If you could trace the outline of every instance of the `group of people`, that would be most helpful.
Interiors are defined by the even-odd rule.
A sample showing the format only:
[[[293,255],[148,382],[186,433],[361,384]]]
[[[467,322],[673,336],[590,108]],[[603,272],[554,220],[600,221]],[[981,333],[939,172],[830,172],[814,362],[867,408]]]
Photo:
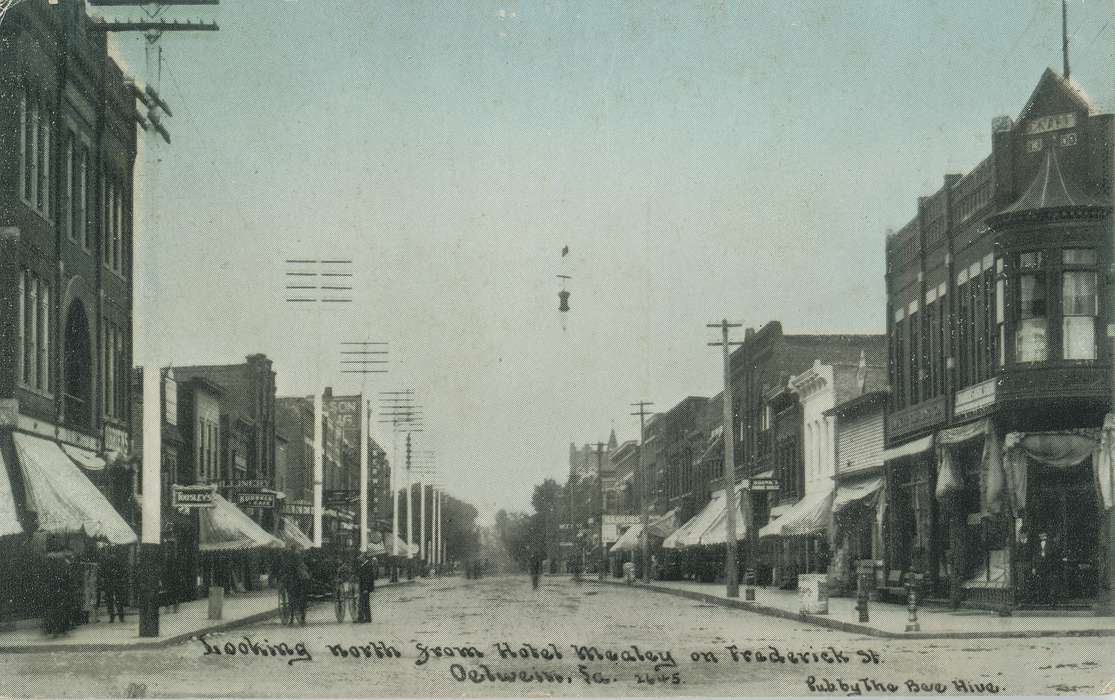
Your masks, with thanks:
[[[103,602],[107,608],[110,623],[125,621],[125,607],[127,595],[128,569],[125,553],[118,548],[107,547],[96,552],[96,556],[84,557],[83,553],[69,548],[58,538],[50,537],[42,561],[43,575],[38,579],[44,583],[40,598],[45,633],[53,637],[63,635],[78,625],[87,622],[90,608],[86,602],[86,596],[92,594],[92,589],[87,590],[87,563],[95,563],[96,599],[90,601],[93,607],[99,607]]]
[[[367,623],[372,622],[370,594],[374,591],[378,568],[378,564],[374,556],[362,552],[357,558],[354,567],[349,565],[349,560],[343,556],[332,556],[326,561],[314,561],[313,569],[319,572],[319,579],[323,569],[333,572],[333,585],[341,585],[355,577],[358,589],[358,609],[356,622]],[[296,551],[286,551],[283,556],[280,576],[281,584],[285,589],[291,612],[289,620],[304,625],[309,594],[314,575],[303,554]]]

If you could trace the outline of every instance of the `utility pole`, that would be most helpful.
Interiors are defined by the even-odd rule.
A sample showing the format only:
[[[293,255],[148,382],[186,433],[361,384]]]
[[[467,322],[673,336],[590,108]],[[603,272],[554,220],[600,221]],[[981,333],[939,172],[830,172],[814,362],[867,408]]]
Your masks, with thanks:
[[[737,559],[737,540],[734,453],[734,423],[732,405],[730,354],[731,346],[743,343],[729,341],[729,328],[738,328],[742,324],[730,324],[726,319],[718,323],[705,325],[709,328],[719,328],[722,332],[722,340],[718,342],[709,342],[708,345],[722,347],[724,384],[723,397],[723,424],[724,464],[723,477],[725,492],[726,521],[727,529],[725,565],[726,595],[731,598],[739,598],[739,589]],[[750,504],[750,489],[741,492],[741,501],[744,508],[745,520],[745,536],[750,541],[753,529]],[[754,600],[754,591],[749,585],[747,600]],[[749,566],[752,560],[748,559]]]
[[[1105,580],[1101,581],[1097,611],[1106,615],[1115,614],[1115,508],[1109,508],[1103,514],[1104,523],[1099,532],[1106,534]],[[1115,174],[1115,170],[1108,168],[1108,178],[1109,196],[1113,198],[1111,212],[1108,216],[1108,230],[1111,240],[1109,251],[1111,264],[1110,270],[1115,270]],[[1108,320],[1107,334],[1112,340],[1112,358],[1115,358],[1115,325],[1112,320],[1115,309],[1115,285],[1109,285],[1110,293],[1107,316]],[[1112,374],[1111,396],[1105,423],[1115,414],[1115,373]],[[1109,157],[1115,157],[1115,150],[1109,145]],[[1115,54],[1113,54],[1112,76],[1115,76]],[[1115,21],[1111,21],[1112,30],[1115,35]],[[1112,2],[1113,12],[1115,14],[1115,2]],[[1111,166],[1115,169],[1115,161]],[[1111,45],[1115,48],[1115,42]]]
[[[650,583],[649,543],[646,532],[649,528],[650,486],[650,478],[646,472],[644,451],[645,441],[645,420],[647,415],[652,415],[646,409],[654,402],[639,401],[629,405],[639,408],[637,412],[632,412],[631,416],[640,416],[640,425],[639,458],[638,465],[641,483],[641,515],[642,531],[640,537],[643,568],[643,583]]]
[[[143,413],[142,417],[143,451],[141,474],[143,488],[139,591],[139,633],[141,637],[159,637],[158,573],[161,569],[161,507],[162,373],[156,336],[147,326],[147,318],[152,315],[158,293],[153,284],[148,284],[137,297],[143,305],[133,316],[133,356],[143,356]],[[115,32],[141,32],[145,35],[146,83],[143,89],[131,84],[132,95],[147,108],[146,116],[138,115],[138,123],[149,136],[144,143],[144,175],[147,181],[147,222],[139,228],[143,235],[134,237],[132,253],[136,269],[151,266],[150,242],[159,225],[156,187],[159,158],[156,134],[169,145],[171,138],[162,120],[173,115],[170,108],[159,94],[162,59],[160,40],[165,31],[218,31],[216,23],[200,21],[196,23],[167,22],[160,17],[168,7],[179,5],[218,5],[220,0],[86,0],[90,6],[142,6],[148,18],[143,21],[101,21],[88,24],[94,31]],[[137,352],[141,342],[145,352]]]
[[[603,537],[603,526],[604,516],[606,512],[605,503],[605,495],[602,468],[602,458],[603,442],[597,442],[598,480],[598,490],[599,504],[598,511],[599,521],[597,530],[599,538],[600,560],[600,564],[598,574],[598,579],[603,581],[608,561],[608,556]]]
[[[388,372],[383,367],[387,362],[387,342],[374,341],[351,341],[342,343],[341,358],[341,373],[346,374],[361,374],[361,382],[359,422],[360,448],[359,455],[360,523],[359,540],[360,552],[365,553],[368,548],[368,533],[369,529],[368,498],[369,465],[368,442],[370,438],[370,402],[366,398],[367,375],[372,374],[380,374]]]

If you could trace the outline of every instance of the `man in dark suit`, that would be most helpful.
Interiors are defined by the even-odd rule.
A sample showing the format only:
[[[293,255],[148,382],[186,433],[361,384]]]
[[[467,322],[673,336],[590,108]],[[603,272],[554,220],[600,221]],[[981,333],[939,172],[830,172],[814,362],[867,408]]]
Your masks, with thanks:
[[[359,584],[359,610],[358,623],[371,623],[370,595],[374,590],[376,574],[376,560],[366,553],[361,555],[357,572]]]

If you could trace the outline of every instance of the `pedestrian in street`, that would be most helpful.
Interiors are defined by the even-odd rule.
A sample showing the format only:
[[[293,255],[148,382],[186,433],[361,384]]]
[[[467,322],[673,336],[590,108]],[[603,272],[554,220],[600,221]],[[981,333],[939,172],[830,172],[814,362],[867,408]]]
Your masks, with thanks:
[[[539,584],[542,567],[542,560],[537,556],[533,556],[530,562],[530,572],[532,587],[535,591],[539,588]]]
[[[359,593],[359,614],[358,623],[368,623],[372,622],[370,603],[370,598],[375,586],[377,564],[375,558],[366,554],[361,554],[361,559],[358,569]]]

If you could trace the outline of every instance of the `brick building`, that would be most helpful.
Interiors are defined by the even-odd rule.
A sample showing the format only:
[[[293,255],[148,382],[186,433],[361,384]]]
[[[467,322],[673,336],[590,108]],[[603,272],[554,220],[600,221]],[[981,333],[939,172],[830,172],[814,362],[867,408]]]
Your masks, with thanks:
[[[1047,69],[1016,119],[1000,116],[991,121],[991,153],[966,175],[949,174],[938,191],[918,200],[916,216],[886,241],[891,403],[886,425],[887,518],[884,524],[888,580],[899,580],[907,570],[925,573],[927,594],[983,606],[1085,606],[1113,585],[1100,575],[1109,543],[1103,516],[1110,475],[1093,456],[1109,406],[1111,353],[1104,331],[1111,319],[1110,292],[1112,114],[1100,114],[1078,85]]]
[[[0,31],[0,139],[0,309],[0,420],[9,430],[20,428],[99,452],[128,452],[132,308],[132,187],[136,148],[136,109],[132,88],[120,67],[108,56],[105,34],[97,30],[79,2],[49,5],[44,0],[34,0],[12,8]]]

